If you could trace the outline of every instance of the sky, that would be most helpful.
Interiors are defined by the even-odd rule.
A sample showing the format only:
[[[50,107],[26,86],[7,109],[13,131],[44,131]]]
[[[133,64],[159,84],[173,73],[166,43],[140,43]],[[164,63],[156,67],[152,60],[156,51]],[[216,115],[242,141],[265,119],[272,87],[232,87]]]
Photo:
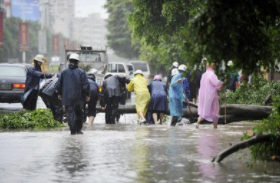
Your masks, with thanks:
[[[105,19],[108,18],[108,15],[105,8],[102,7],[106,4],[106,0],[75,0],[76,8],[75,13],[76,17],[87,17],[89,14],[94,13],[100,13],[101,17]]]

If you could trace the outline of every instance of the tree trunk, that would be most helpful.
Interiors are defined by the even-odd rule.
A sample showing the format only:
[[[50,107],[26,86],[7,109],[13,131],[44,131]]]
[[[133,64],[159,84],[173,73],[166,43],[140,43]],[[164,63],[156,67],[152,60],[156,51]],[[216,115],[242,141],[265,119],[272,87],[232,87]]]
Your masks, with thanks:
[[[217,156],[213,158],[212,162],[216,162],[219,163],[225,158],[235,152],[241,149],[243,149],[259,143],[268,142],[270,142],[273,135],[267,134],[264,135],[254,136],[247,140],[239,143],[232,146],[227,149],[226,149],[218,154]]]

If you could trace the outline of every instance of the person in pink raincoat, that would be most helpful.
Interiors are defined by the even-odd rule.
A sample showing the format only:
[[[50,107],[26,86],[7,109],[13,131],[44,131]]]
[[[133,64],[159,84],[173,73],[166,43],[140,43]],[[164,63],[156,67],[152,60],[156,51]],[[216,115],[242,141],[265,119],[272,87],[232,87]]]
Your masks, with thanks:
[[[214,63],[209,64],[208,62],[206,71],[202,76],[200,83],[200,86],[198,100],[199,98],[198,105],[198,113],[199,117],[197,122],[196,124],[196,128],[198,128],[201,121],[206,120],[212,122],[213,122],[213,128],[217,128],[219,112],[218,89],[219,90],[223,83],[217,77],[213,68],[214,68]]]

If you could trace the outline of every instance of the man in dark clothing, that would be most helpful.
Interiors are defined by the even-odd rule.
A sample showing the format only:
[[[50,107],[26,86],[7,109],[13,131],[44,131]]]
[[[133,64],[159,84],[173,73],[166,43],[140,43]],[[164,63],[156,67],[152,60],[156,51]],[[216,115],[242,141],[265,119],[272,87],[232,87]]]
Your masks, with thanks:
[[[178,62],[173,62],[172,66],[168,69],[168,72],[166,85],[167,91],[169,89],[169,85],[171,81],[171,73],[174,68],[178,68],[178,64],[179,66]]]
[[[34,67],[30,67],[27,72],[27,75],[25,83],[26,89],[25,87],[24,93],[21,99],[21,102],[23,106],[24,110],[35,110],[36,108],[37,101],[38,97],[40,80],[43,79],[50,78],[54,75],[52,74],[43,74],[42,71],[41,66],[44,62],[44,56],[39,54],[35,56],[34,61]]]
[[[88,106],[88,111],[87,115],[89,119],[88,120],[89,124],[93,124],[94,119],[96,115],[96,107],[99,96],[99,90],[98,86],[95,81],[95,75],[91,74],[89,74],[88,77],[88,79],[90,87],[90,100],[91,101],[87,102]]]
[[[105,79],[102,86],[101,104],[102,110],[105,110],[105,118],[106,124],[115,124],[115,120],[117,113],[118,107],[123,94],[125,93],[125,83],[128,82],[129,82],[125,77],[116,75],[114,76],[111,75],[111,74],[107,74],[109,75],[106,75],[104,79]]]
[[[56,85],[58,80],[58,77],[56,77],[56,78],[48,80],[40,90],[39,94],[42,99],[44,102],[47,108],[51,109],[54,119],[62,123],[63,117],[63,108],[61,100],[58,99],[58,95],[55,90]]]
[[[70,63],[67,69],[64,70],[59,78],[56,86],[56,90],[60,99],[62,99],[62,104],[65,106],[67,119],[69,127],[70,127],[71,135],[79,134],[83,134],[81,130],[83,125],[83,107],[86,99],[87,103],[90,99],[90,87],[85,71],[79,68],[78,67],[79,59],[79,55],[73,52],[70,56],[69,61]]]

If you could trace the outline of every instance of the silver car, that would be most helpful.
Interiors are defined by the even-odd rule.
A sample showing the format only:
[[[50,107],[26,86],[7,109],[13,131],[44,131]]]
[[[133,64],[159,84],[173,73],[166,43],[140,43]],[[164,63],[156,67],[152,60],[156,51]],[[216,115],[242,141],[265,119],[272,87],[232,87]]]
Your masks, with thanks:
[[[33,66],[29,64],[17,64],[1,63],[0,66],[0,103],[19,103],[21,100],[21,96],[23,95],[25,87],[25,82],[28,68]]]

